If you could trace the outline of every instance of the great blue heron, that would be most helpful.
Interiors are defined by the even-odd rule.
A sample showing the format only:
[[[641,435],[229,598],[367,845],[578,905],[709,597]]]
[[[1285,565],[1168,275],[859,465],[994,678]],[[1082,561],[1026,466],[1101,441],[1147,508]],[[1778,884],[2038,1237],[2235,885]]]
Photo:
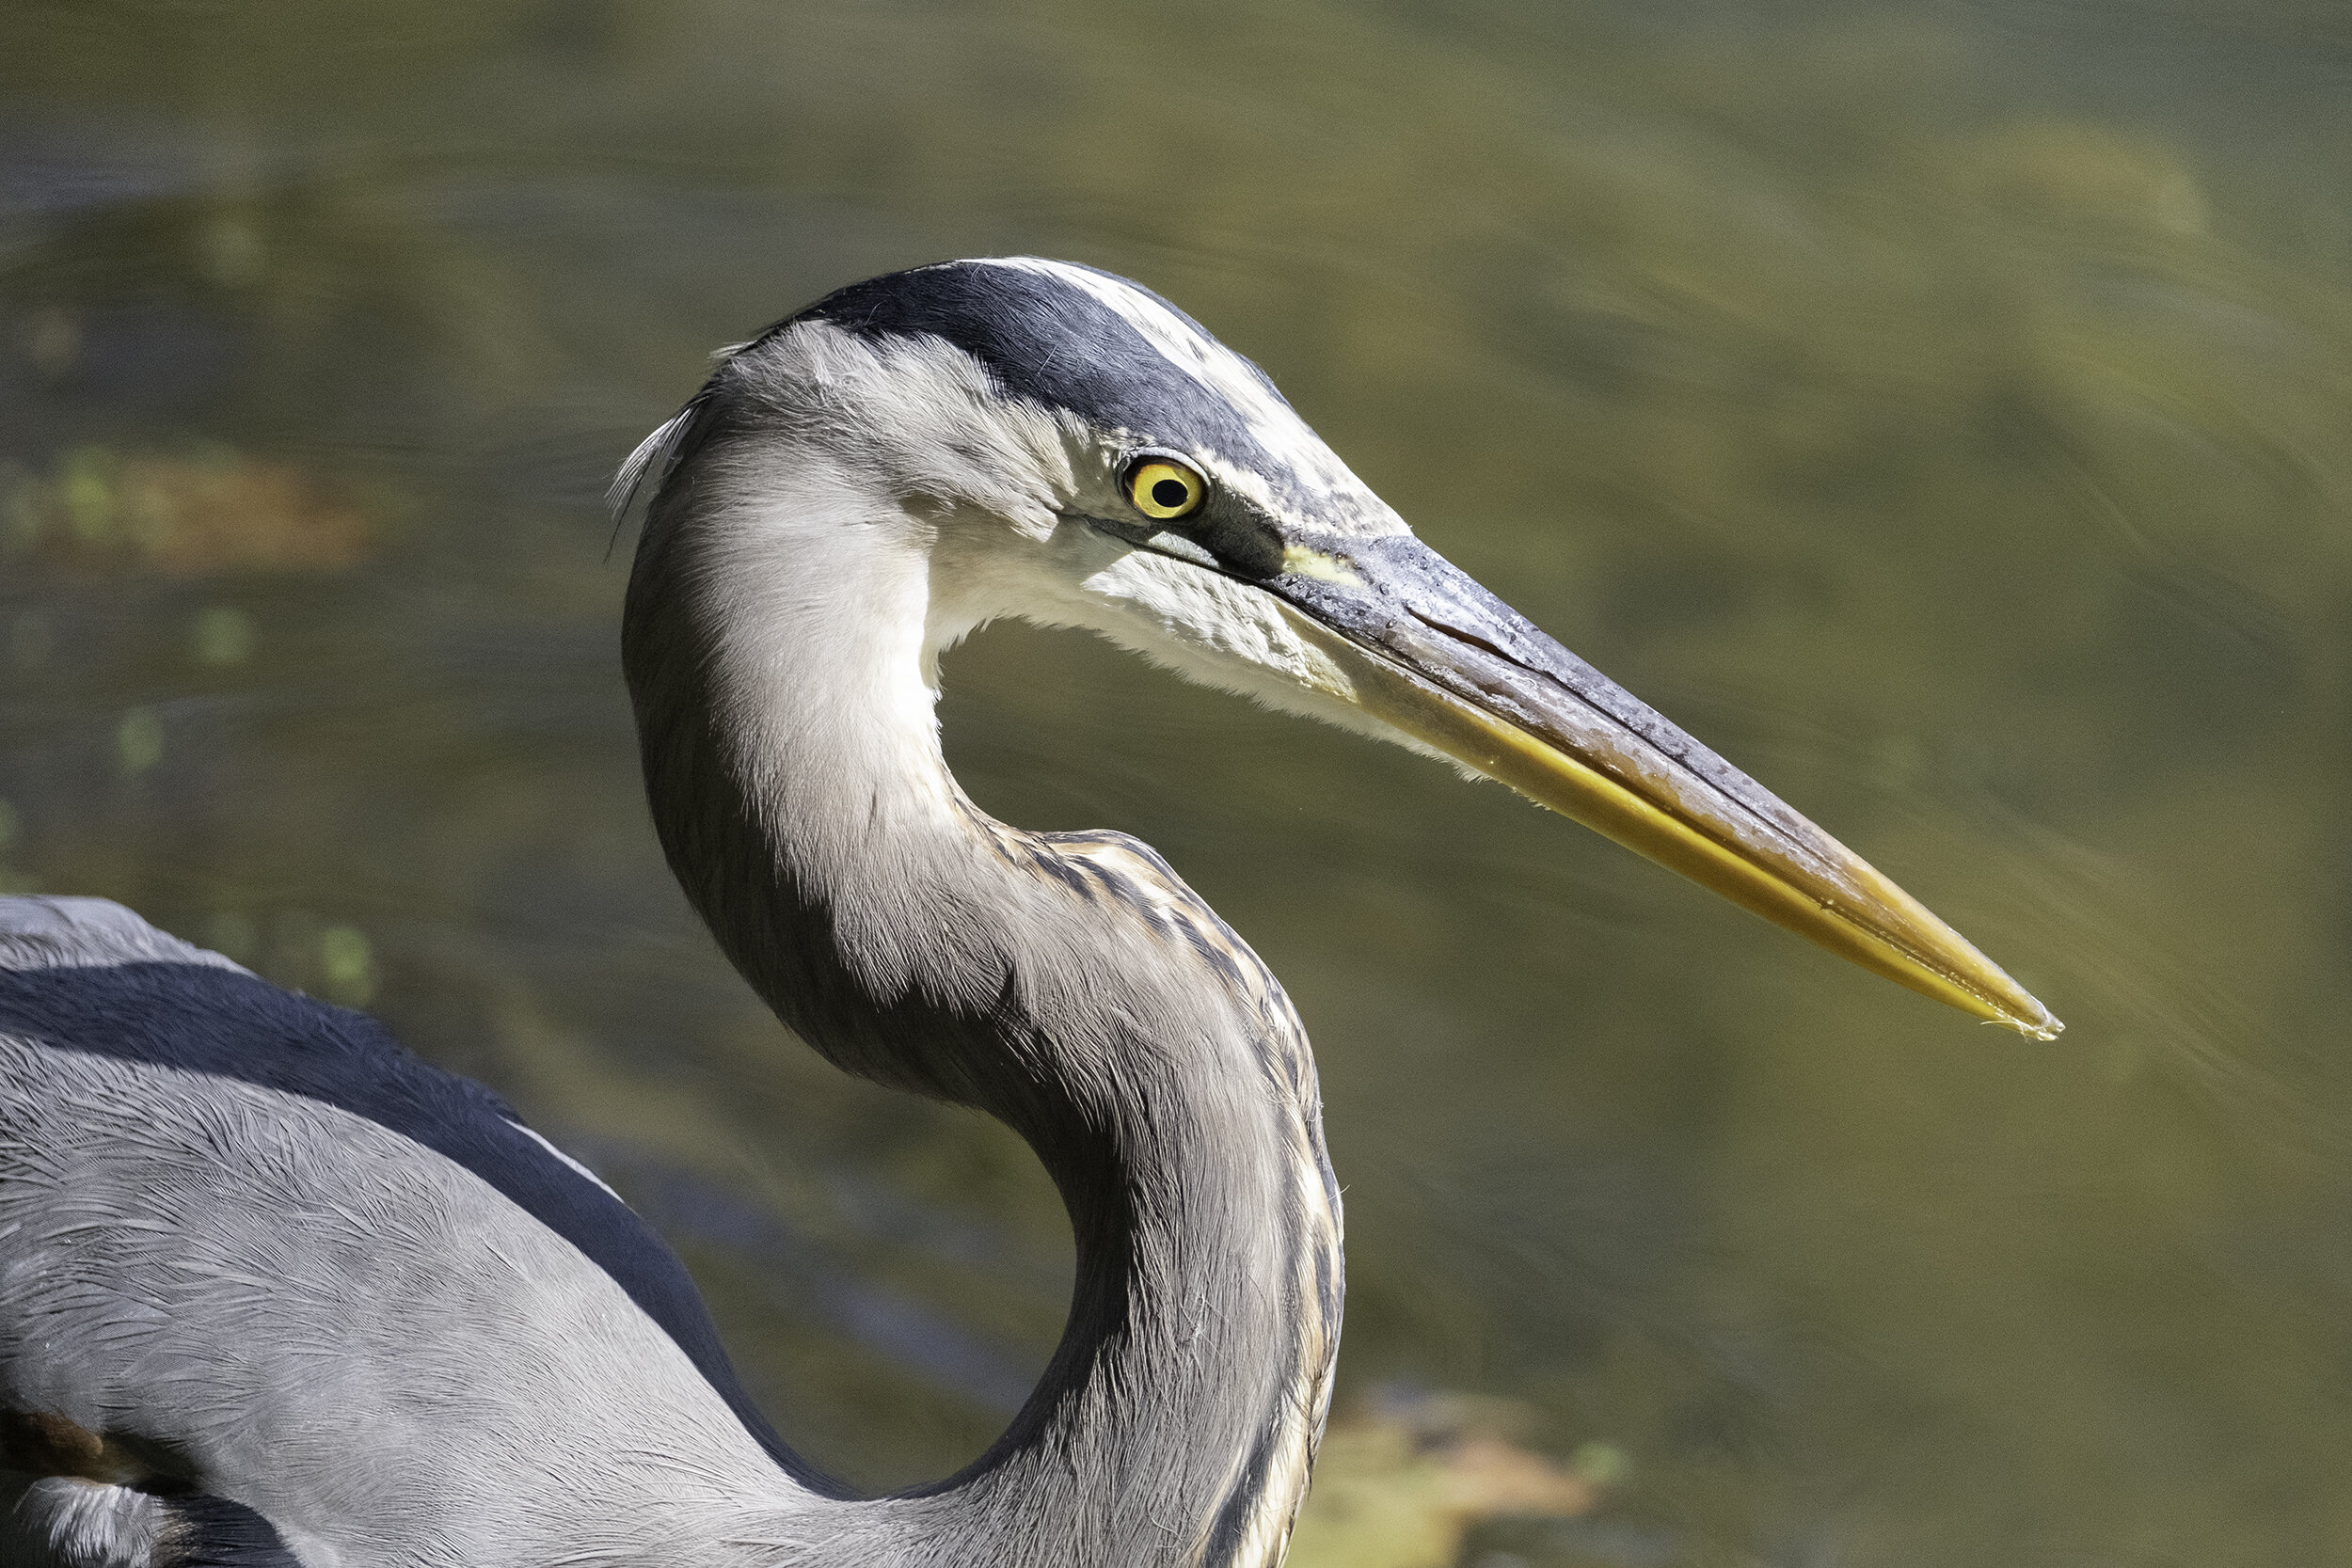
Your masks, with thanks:
[[[1979,1016],[2046,1036],[2057,1021],[1966,942],[1811,824],[1538,631],[1426,546],[1299,420],[1264,376],[1150,291],[1087,267],[1024,259],[942,263],[848,287],[724,355],[704,388],[629,459],[618,490],[657,478],[629,586],[623,644],[653,816],[672,868],[738,970],[799,1035],[847,1071],[992,1112],[1025,1136],[1060,1188],[1077,1237],[1076,1288],[1065,1335],[1033,1396],[986,1455],[945,1483],[859,1499],[786,1449],[747,1401],[680,1266],[612,1195],[480,1087],[420,1064],[365,1018],[281,991],[100,901],[27,899],[0,909],[0,1462],[14,1478],[4,1556],[12,1568],[892,1564],[1262,1565],[1279,1560],[1326,1414],[1341,1307],[1341,1219],[1306,1036],[1275,978],[1153,851],[1118,832],[1027,833],[977,811],[945,768],[934,720],[939,652],[998,615],[1092,628],[1191,677],[1440,754],[1515,787],[1871,968]]]

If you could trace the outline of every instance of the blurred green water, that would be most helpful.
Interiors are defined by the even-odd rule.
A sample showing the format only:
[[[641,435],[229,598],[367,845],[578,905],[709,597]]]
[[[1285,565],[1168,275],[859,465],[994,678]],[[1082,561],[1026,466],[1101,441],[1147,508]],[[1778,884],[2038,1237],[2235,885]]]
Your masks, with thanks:
[[[1343,1394],[1398,1378],[1528,1400],[1549,1449],[1612,1444],[1631,1465],[1594,1531],[1499,1537],[1490,1553],[1549,1562],[2289,1565],[2352,1560],[2352,1069],[2345,1056],[2347,638],[2352,636],[2352,26],[2315,3],[1159,7],[343,2],[331,5],[24,4],[0,16],[0,866],[8,886],[108,894],[286,982],[374,1007],[432,1058],[485,1079],[599,1161],[682,1241],[766,1406],[798,1445],[871,1485],[939,1476],[978,1451],[1057,1332],[1066,1245],[1051,1189],[989,1124],[839,1080],[764,1019],[690,921],[644,824],[612,633],[625,574],[596,499],[610,467],[697,381],[705,354],[844,280],[940,256],[1035,250],[1139,277],[1268,367],[1308,418],[1442,551],[1902,880],[2037,990],[2073,1026],[2054,1047],[1983,1030],[1806,948],[1492,787],[1193,690],[1075,637],[994,628],[950,664],[949,752],[981,804],[1025,827],[1119,826],[1153,841],[1285,977],[1316,1037],[1350,1218]]]

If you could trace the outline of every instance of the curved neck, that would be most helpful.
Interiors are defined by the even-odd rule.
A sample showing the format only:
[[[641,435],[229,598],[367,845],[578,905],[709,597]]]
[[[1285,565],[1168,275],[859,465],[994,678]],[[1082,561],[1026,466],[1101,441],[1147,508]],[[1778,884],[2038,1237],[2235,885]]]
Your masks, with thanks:
[[[1077,1282],[1068,1329],[1041,1384],[1003,1438],[958,1478],[898,1497],[824,1507],[817,1560],[980,1563],[1269,1564],[1279,1560],[1322,1426],[1341,1307],[1339,1197],[1324,1152],[1312,1058],[1289,1002],[1255,957],[1147,847],[1116,834],[1027,834],[990,819],[962,797],[941,759],[926,670],[952,613],[932,592],[930,542],[914,517],[817,466],[798,466],[789,451],[704,453],[695,484],[656,503],[632,577],[625,644],[652,809],[674,871],[739,971],[801,1036],[847,1071],[991,1111],[1025,1135],[1057,1183],[1077,1233]]]

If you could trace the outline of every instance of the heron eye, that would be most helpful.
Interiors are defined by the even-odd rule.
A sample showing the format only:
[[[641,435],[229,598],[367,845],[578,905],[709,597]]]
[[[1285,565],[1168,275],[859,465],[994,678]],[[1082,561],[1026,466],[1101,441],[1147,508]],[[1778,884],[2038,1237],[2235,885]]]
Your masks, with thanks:
[[[1137,464],[1126,477],[1129,499],[1138,511],[1150,517],[1163,520],[1183,517],[1197,509],[1206,495],[1206,481],[1198,473],[1177,462],[1156,458]]]

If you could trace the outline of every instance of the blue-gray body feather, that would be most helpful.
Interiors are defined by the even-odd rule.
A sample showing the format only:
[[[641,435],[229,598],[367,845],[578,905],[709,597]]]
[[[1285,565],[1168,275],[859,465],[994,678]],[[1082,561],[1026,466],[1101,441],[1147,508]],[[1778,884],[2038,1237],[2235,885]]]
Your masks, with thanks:
[[[579,1484],[629,1488],[621,1457],[660,1433],[684,1453],[785,1506],[811,1494],[739,1391],[685,1271],[616,1197],[527,1131],[490,1092],[419,1062],[367,1018],[285,992],[98,899],[0,899],[0,1409],[18,1418],[60,1418],[106,1444],[84,1476],[47,1478],[12,1511],[8,1568],[283,1568],[294,1562],[563,1562],[595,1547],[568,1497]],[[538,1481],[543,1496],[500,1496]]]

